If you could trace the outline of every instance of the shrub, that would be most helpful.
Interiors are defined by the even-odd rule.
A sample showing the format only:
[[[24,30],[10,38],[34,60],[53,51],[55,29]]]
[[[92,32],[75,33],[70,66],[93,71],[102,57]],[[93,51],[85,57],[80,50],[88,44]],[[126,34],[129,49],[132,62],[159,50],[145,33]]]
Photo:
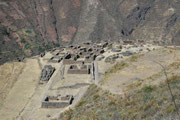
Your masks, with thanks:
[[[26,43],[25,45],[25,49],[29,49],[31,47],[29,43]]]
[[[24,31],[29,34],[31,34],[33,32],[29,30]]]
[[[110,105],[114,105],[117,104],[113,101],[110,101],[108,104],[108,105],[112,106]]]
[[[48,50],[52,49],[53,48],[49,45],[47,45],[44,47]]]
[[[40,47],[38,49],[39,53],[41,53],[45,51],[44,48]]]
[[[166,111],[168,114],[175,111],[177,109],[173,106],[169,106],[166,110]]]
[[[24,38],[20,41],[23,43],[26,43],[26,40]]]
[[[136,62],[138,58],[138,56],[132,56],[130,59],[131,62]]]
[[[154,88],[150,85],[149,86],[145,86],[143,89],[144,92],[152,92]]]
[[[99,99],[99,95],[97,94],[93,96],[93,98],[95,101],[98,97]]]
[[[76,106],[78,107],[82,106],[85,102],[86,101],[83,101],[79,102],[80,103]]]

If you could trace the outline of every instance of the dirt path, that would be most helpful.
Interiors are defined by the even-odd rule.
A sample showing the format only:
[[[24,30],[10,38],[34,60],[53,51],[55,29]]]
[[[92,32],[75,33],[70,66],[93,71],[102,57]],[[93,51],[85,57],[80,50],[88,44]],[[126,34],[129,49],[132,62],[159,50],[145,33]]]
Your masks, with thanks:
[[[22,72],[25,66],[25,65],[26,64],[17,62],[13,62],[11,63],[7,63],[0,66],[0,108],[1,110],[2,105],[8,94],[13,87],[14,85],[17,81],[17,79]]]
[[[43,120],[47,119],[46,116],[49,113],[45,113],[50,110],[42,109],[41,107],[41,103],[44,97],[48,92],[48,91],[50,88],[52,84],[56,79],[58,74],[59,74],[61,67],[58,67],[58,65],[55,72],[49,81],[46,85],[47,86],[38,86],[35,91],[35,92],[32,97],[31,101],[29,101],[21,115],[18,118],[18,120],[36,120],[37,118],[41,120],[42,118]],[[42,67],[42,64],[40,60],[38,59],[37,59],[39,66]]]

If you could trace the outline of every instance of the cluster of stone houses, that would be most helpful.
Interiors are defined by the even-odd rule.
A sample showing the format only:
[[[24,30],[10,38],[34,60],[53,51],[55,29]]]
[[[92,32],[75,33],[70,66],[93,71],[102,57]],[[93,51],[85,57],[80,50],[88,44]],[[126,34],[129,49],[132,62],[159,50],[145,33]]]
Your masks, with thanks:
[[[58,63],[62,62],[65,67],[65,65],[69,66],[68,71],[67,69],[67,74],[80,74],[78,75],[85,74],[92,74],[92,68],[93,70],[92,63],[96,58],[98,56],[104,53],[105,52],[104,49],[105,48],[108,46],[108,42],[98,43],[87,43],[89,42],[78,45],[71,45],[64,48],[56,49],[58,50],[54,49],[51,52],[52,56],[53,55],[48,61],[50,63]],[[65,96],[46,96],[42,102],[41,107],[44,108],[61,108],[66,107],[72,103],[74,98],[73,97],[72,95],[67,95]],[[42,72],[43,75],[46,73]],[[45,54],[41,55],[44,56],[44,55]],[[49,78],[48,79],[49,81]]]
[[[81,45],[72,45],[68,46],[65,48],[60,48],[60,49],[57,53],[56,50],[54,50],[52,52],[53,56],[49,59],[49,62],[58,63],[62,61],[63,63],[63,65],[71,65],[68,72],[70,74],[78,74],[86,73],[91,74],[87,71],[90,71],[90,65],[86,65],[93,62],[97,56],[104,53],[104,48],[107,47],[108,43],[109,42],[99,43],[93,43],[95,44],[90,43],[86,42],[88,43],[84,43]]]
[[[81,44],[82,45],[71,45],[63,48],[57,49],[59,50],[54,49],[50,52],[53,56],[47,61],[53,63],[58,63],[62,62],[63,66],[67,66],[69,67],[67,70],[67,74],[80,74],[78,75],[87,74],[91,74],[94,78],[94,70],[93,63],[97,56],[98,56],[99,59],[96,60],[99,60],[104,59],[104,56],[102,55],[105,51],[106,49],[104,48],[108,48],[110,47],[112,52],[115,52],[116,54],[111,55],[107,57],[106,56],[105,62],[113,61],[113,60],[118,58],[122,58],[125,56],[129,56],[135,53],[133,52],[135,51],[131,51],[132,48],[139,48],[137,47],[145,42],[143,41],[138,41],[140,42],[136,44],[132,41],[125,41],[121,44],[116,44],[116,46],[112,47],[112,43],[108,42],[96,43],[89,43],[89,42]],[[46,96],[44,100],[42,102],[42,107],[45,108],[62,108],[67,106],[71,104],[72,103],[74,98],[73,95],[68,95],[64,96]],[[140,52],[142,50],[140,49],[136,49]],[[43,72],[42,73],[45,77],[45,72]],[[48,69],[52,69],[50,66]],[[50,79],[48,76],[48,80]],[[125,49],[125,51],[122,50]]]
[[[42,70],[41,76],[40,79],[42,81],[47,81],[45,82],[49,81],[49,80],[54,72],[55,70],[55,68],[50,65],[45,65],[43,69]]]
[[[91,65],[88,65],[80,64],[78,65],[70,65],[69,69],[68,70],[68,74],[90,74],[91,70]]]

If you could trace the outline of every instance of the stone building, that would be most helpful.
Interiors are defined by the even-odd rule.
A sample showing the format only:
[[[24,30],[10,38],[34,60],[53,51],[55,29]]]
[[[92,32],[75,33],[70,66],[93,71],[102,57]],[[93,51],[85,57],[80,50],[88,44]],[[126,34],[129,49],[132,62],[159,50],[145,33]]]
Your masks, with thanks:
[[[71,105],[74,99],[75,98],[71,95],[68,95],[64,96],[60,97],[62,96],[49,96],[45,97],[45,98],[42,102],[41,107],[44,108],[63,108],[68,106]]]
[[[55,70],[55,68],[50,65],[45,65],[42,71],[41,75],[40,80],[45,81],[49,81],[49,80],[54,72]]]
[[[63,57],[61,56],[54,56],[50,58],[48,62],[56,63],[60,63],[63,59]]]
[[[91,65],[86,65],[82,64],[84,65],[71,65],[68,70],[68,74],[90,74],[91,69]]]

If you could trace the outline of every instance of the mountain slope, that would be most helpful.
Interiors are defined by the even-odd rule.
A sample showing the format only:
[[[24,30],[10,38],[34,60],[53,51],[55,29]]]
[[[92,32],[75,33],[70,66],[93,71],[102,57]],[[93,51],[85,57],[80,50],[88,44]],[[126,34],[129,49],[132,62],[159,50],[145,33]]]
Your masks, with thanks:
[[[57,0],[59,1],[47,0],[1,0],[0,3],[0,62],[1,64],[7,61],[12,60],[18,57],[25,57],[34,55],[51,48],[57,46],[88,41],[92,41],[109,40],[114,41],[123,39],[140,40],[165,44],[173,44],[179,45],[180,41],[179,37],[180,33],[180,2],[177,0],[151,0],[147,1],[139,0],[68,0]]]

